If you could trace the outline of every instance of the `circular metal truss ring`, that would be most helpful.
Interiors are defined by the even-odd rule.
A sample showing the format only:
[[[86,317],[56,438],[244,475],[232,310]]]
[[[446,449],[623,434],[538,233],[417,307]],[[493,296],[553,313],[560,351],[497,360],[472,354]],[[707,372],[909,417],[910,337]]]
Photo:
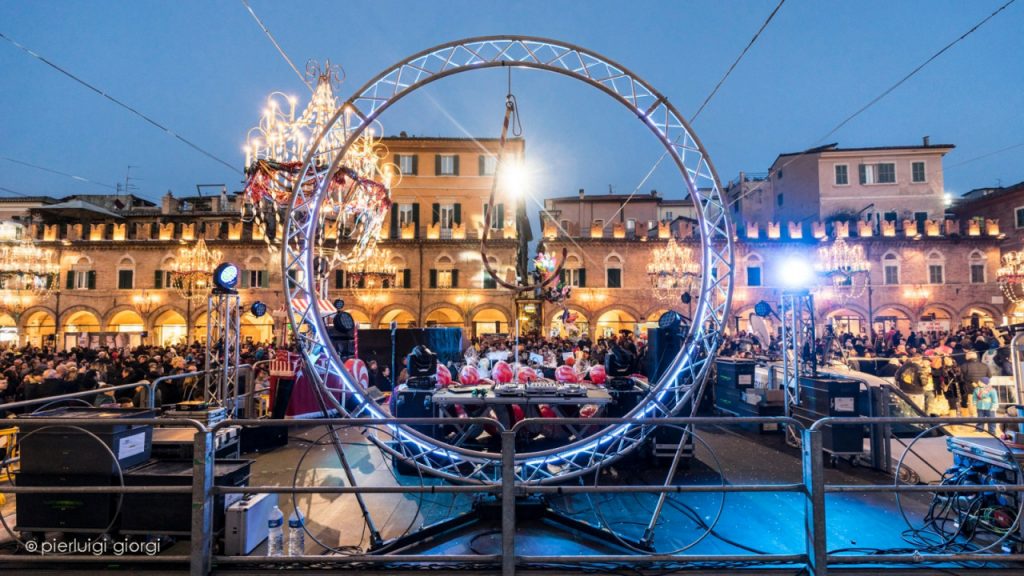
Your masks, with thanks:
[[[493,36],[454,41],[420,52],[390,67],[362,87],[338,109],[328,126],[342,125],[350,136],[340,150],[322,150],[320,138],[310,148],[295,184],[286,220],[282,254],[283,277],[291,324],[310,379],[325,392],[341,392],[344,401],[338,402],[332,393],[324,394],[337,410],[350,416],[385,417],[343,366],[329,339],[316,303],[320,282],[315,272],[317,239],[325,218],[319,211],[329,183],[354,141],[393,103],[427,84],[458,73],[494,67],[519,67],[548,71],[577,79],[606,93],[634,113],[662,143],[679,168],[696,209],[702,249],[702,283],[697,309],[682,350],[648,395],[628,416],[636,418],[656,418],[676,415],[695,391],[701,389],[727,324],[731,299],[734,259],[728,214],[718,177],[698,137],[667,99],[628,69],[604,57],[577,46],[541,38],[513,36]],[[579,476],[611,462],[642,444],[652,427],[624,424],[605,428],[601,433],[583,438],[556,449],[516,455],[516,480],[529,483],[546,483]],[[458,481],[490,483],[500,481],[500,455],[441,442],[404,426],[393,430],[402,445],[391,453],[436,475]],[[329,152],[334,159],[326,170],[312,162],[313,156]],[[296,300],[310,303],[296,307]]]

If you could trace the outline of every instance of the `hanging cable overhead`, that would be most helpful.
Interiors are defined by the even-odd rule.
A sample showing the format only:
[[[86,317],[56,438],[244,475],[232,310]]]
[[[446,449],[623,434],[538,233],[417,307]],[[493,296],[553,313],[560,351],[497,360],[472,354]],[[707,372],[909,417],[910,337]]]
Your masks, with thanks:
[[[299,70],[265,25],[246,0],[240,0],[270,41],[291,68],[305,85],[313,92],[314,88],[307,77],[303,74]]]
[[[756,42],[761,34],[773,19],[786,0],[780,0],[741,52],[705,99],[699,108],[689,120],[692,125],[697,118],[717,93],[726,80],[739,63]],[[668,155],[670,150],[666,149],[614,214],[607,221],[604,227],[607,227],[641,189]],[[679,140],[677,138],[673,145]]]
[[[753,45],[781,8],[786,0],[780,0],[771,13],[770,13],[761,26],[712,90],[703,102],[699,108],[690,119],[690,124],[694,123],[697,118],[716,94],[729,76]]]
[[[957,38],[947,44],[899,80],[852,114],[848,116],[823,136],[817,140],[818,143],[823,142],[852,120],[870,108],[912,77],[945,52],[969,36],[1017,0],[1009,0]]]
[[[978,22],[961,35],[944,46],[907,74],[859,109],[845,118],[838,124],[823,136],[817,140],[813,146],[804,151],[794,155],[788,161],[778,168],[768,173],[765,182],[771,181],[773,176],[798,159],[819,149],[817,145],[826,140],[848,123],[880,101],[919,72],[929,64],[951,48],[968,37],[989,21],[1013,4],[1016,0],[1009,0]],[[758,185],[739,195],[729,202],[730,206],[753,193],[762,189],[762,185]],[[1001,150],[993,153],[998,153],[1005,150]],[[1015,145],[1007,149],[1015,148]]]
[[[237,173],[242,173],[236,166],[220,158],[150,117],[131,106],[112,96],[41,55],[16,41],[0,31],[0,37],[19,49],[29,55],[78,83],[144,120],[150,124],[162,130],[171,136],[211,159],[222,164]]]
[[[3,155],[0,159],[13,163],[29,167],[43,171],[68,177],[75,180],[110,189],[117,190],[117,186],[115,185],[97,182],[84,177],[56,170],[4,156]]]

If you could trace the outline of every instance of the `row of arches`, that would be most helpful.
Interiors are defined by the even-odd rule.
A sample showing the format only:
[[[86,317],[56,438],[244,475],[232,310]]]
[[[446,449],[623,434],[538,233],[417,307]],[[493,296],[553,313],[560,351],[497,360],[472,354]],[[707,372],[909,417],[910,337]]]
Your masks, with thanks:
[[[931,303],[918,310],[914,310],[902,304],[889,303],[876,306],[873,311],[874,330],[884,332],[895,328],[905,335],[912,331],[954,331],[962,327],[990,327],[1003,323],[1002,313],[994,307],[985,303],[973,303],[957,309],[942,303]],[[859,305],[848,303],[817,310],[818,324],[831,326],[837,333],[848,333],[859,334],[868,332],[868,311]],[[754,308],[750,306],[740,310],[734,317],[735,329],[745,331],[750,329],[749,318]]]
[[[98,333],[117,333],[130,335],[124,342],[129,345],[141,342],[142,334],[148,333],[147,342],[160,345],[175,344],[186,340],[187,324],[184,312],[172,307],[165,307],[154,312],[148,318],[144,318],[135,310],[123,307],[109,311],[105,316],[90,308],[78,306],[61,312],[60,331],[68,340],[64,345],[70,345],[79,335]],[[42,345],[56,334],[58,325],[54,312],[46,308],[37,308],[26,311],[17,323],[10,315],[0,314],[0,340],[23,344]],[[241,316],[241,336],[243,341],[266,342],[273,340],[274,320],[268,315],[258,318],[247,312]],[[192,339],[204,340],[207,328],[207,312],[201,312],[194,316]]]

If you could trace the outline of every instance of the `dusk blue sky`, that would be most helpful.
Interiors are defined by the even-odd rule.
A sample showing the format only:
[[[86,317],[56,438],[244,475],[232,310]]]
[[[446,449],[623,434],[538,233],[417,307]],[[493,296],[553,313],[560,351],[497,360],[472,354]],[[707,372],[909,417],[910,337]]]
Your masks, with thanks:
[[[1024,29],[1024,2],[1014,4],[826,141],[821,138],[834,126],[1003,3],[999,1],[837,2],[789,0],[694,124],[724,183],[743,171],[764,173],[778,154],[835,141],[846,147],[918,144],[922,136],[958,146],[945,160],[947,191],[957,195],[973,188],[1024,181],[1024,66],[1019,32]],[[694,112],[776,4],[776,0],[731,2],[438,2],[278,2],[251,0],[252,6],[295,62],[328,58],[343,66],[348,77],[339,94],[345,98],[379,71],[420,50],[457,38],[496,34],[540,35],[584,46],[625,65],[666,95],[687,118]],[[277,89],[304,98],[309,94],[239,1],[32,2],[6,1],[0,8],[1,31],[242,169],[245,133],[257,120],[267,94]],[[240,190],[240,176],[0,40],[0,155],[110,184],[120,181],[131,164],[139,194],[154,200],[170,189],[178,195],[194,194],[196,184],[222,183]],[[542,196],[574,194],[579,187],[596,193],[633,191],[661,153],[658,143],[627,110],[592,88],[553,74],[517,70],[513,82],[520,104],[529,160],[536,170],[535,193]],[[388,134],[497,136],[506,93],[504,71],[462,74],[414,93],[381,117]],[[21,194],[103,193],[109,189],[0,160],[0,186]],[[683,189],[675,168],[666,162],[645,186],[678,197]]]

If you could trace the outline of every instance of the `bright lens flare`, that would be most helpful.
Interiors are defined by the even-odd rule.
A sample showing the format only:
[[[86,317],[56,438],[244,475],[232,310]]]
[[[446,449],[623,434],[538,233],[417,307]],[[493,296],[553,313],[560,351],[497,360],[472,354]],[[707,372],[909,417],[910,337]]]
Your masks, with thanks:
[[[792,256],[782,262],[779,269],[780,275],[779,279],[781,284],[785,287],[791,289],[803,289],[810,288],[814,278],[814,272],[812,266],[806,259],[798,257]]]
[[[503,188],[515,198],[519,198],[525,196],[528,191],[530,183],[530,176],[526,165],[520,161],[511,161],[506,164],[503,164],[501,168],[502,173],[501,178]]]

